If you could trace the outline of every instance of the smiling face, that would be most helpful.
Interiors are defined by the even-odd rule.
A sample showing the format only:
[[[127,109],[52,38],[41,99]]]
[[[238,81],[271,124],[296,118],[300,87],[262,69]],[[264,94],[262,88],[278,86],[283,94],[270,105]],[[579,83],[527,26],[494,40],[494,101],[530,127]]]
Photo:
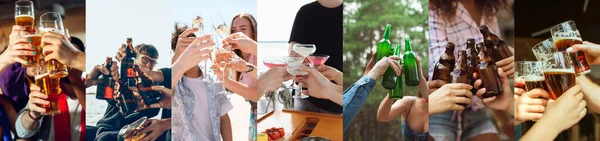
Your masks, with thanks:
[[[231,29],[231,33],[235,33],[240,32],[244,33],[245,35],[255,40],[253,28],[251,21],[247,18],[243,17],[240,16],[240,17],[235,18],[232,23]]]

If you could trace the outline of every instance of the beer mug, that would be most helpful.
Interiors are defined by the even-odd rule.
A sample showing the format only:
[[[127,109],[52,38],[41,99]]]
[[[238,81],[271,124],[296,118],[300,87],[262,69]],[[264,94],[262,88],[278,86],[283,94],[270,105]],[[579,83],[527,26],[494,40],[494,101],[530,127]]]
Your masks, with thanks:
[[[32,34],[35,32],[34,25],[35,18],[34,15],[34,6],[32,1],[24,1],[18,0],[20,1],[15,2],[15,24],[18,25],[24,26],[26,27],[26,31]]]
[[[542,58],[547,58],[553,54],[557,52],[557,50],[554,45],[552,38],[549,38],[545,40],[541,42],[540,42],[533,47],[532,46],[532,51],[534,54],[537,60],[540,61],[544,59]]]
[[[47,12],[40,16],[40,29],[42,37],[46,33],[51,31],[65,35],[64,30],[62,19],[60,14],[56,12]],[[66,66],[58,61],[54,59],[47,62],[48,64],[48,68],[50,76],[50,77],[55,78],[62,78],[67,76],[68,74],[68,70]]]
[[[542,61],[543,65],[543,71],[544,79],[547,85],[548,92],[551,93],[550,98],[555,100],[566,91],[572,87],[576,84],[576,73],[571,58],[574,54],[573,55],[564,51],[555,53]]]
[[[528,92],[536,88],[540,88],[547,91],[548,90],[545,82],[544,75],[542,71],[542,62],[540,61],[523,61],[522,66],[523,73],[523,77],[526,83],[525,88]]]
[[[576,44],[582,44],[582,40],[581,36],[576,27],[575,23],[572,21],[567,21],[554,26],[550,29],[551,33],[555,46],[558,51],[570,51],[570,47]],[[583,51],[579,51],[572,59],[574,67],[576,74],[586,74],[591,71]]]
[[[35,69],[35,85],[39,86],[40,88],[42,93],[46,94],[48,96],[47,100],[51,103],[50,104],[40,105],[37,106],[44,108],[47,112],[42,114],[47,115],[59,114],[60,112],[58,101],[61,91],[59,78],[51,78],[46,68],[46,63],[42,60],[40,60],[38,69]]]

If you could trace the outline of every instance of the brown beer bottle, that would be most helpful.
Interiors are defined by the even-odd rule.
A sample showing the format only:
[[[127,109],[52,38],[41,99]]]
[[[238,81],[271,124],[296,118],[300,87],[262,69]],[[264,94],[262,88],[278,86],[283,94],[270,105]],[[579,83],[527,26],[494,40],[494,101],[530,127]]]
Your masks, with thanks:
[[[484,25],[480,27],[480,31],[484,38],[484,42],[486,47],[491,48],[493,48],[493,51],[492,56],[494,60],[499,61],[509,57],[513,55],[508,48],[508,47],[503,40],[502,40],[496,35],[492,33],[491,32],[487,26]]]
[[[482,81],[482,85],[486,88],[486,93],[481,97],[486,98],[498,95],[502,93],[502,90],[500,81],[498,75],[497,66],[496,68],[495,61],[491,58],[491,54],[493,50],[487,47],[483,47],[483,53],[479,53],[481,54],[478,76]]]
[[[153,104],[158,102],[162,99],[162,95],[156,91],[152,90],[152,86],[154,86],[154,82],[153,79],[140,69],[138,65],[136,65],[138,64],[134,65],[134,68],[137,73],[139,77],[137,84],[137,86],[139,93],[144,101],[145,104],[148,105]]]
[[[112,67],[112,57],[107,57],[105,64],[105,67],[109,70],[108,75],[105,75],[103,74],[98,77],[99,82],[97,86],[96,97],[98,99],[109,100],[113,100],[113,96],[114,90],[115,81],[112,77],[110,68]]]
[[[133,95],[133,92],[128,87],[135,87],[137,82],[136,81],[136,75],[135,71],[133,67],[135,60],[136,55],[134,51],[132,44],[132,39],[127,37],[127,41],[125,55],[121,62],[121,70],[120,75],[121,77],[119,90],[120,94],[118,101],[120,110],[124,116],[126,116],[134,112],[137,108],[137,101]]]
[[[468,76],[468,72],[467,71],[468,67],[466,61],[467,63],[467,55],[466,50],[460,50],[459,53],[459,57],[455,64],[455,67],[451,74],[452,78],[452,83],[457,83],[470,84],[471,82]],[[460,103],[458,105],[467,106],[466,104]]]
[[[451,82],[452,78],[450,74],[454,69],[455,61],[455,59],[453,53],[455,48],[455,44],[450,42],[446,45],[445,52],[445,53],[440,56],[439,60],[435,65],[434,72],[431,80],[443,80],[447,82]]]
[[[468,38],[466,44],[467,42],[466,53],[466,63],[467,77],[473,82],[474,82],[473,78],[473,74],[477,71],[476,69],[478,65],[477,58],[478,58],[477,54],[478,55],[477,51],[475,48],[475,42],[473,38]]]

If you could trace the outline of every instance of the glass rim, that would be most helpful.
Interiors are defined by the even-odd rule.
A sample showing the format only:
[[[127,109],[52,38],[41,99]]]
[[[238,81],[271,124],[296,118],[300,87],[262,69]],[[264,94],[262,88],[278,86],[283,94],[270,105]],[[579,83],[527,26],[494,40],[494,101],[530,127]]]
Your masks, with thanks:
[[[316,45],[314,44],[303,44],[297,43],[299,44],[294,44],[294,46],[299,46],[306,47],[313,46],[311,47],[316,47]]]
[[[565,26],[573,26],[576,28],[572,30],[574,31],[578,31],[578,28],[577,30],[576,25],[574,21],[572,20],[568,20],[563,22],[562,22],[555,25],[550,29],[550,30],[552,36],[554,32],[559,31]]]
[[[557,51],[557,52],[550,54],[549,57],[544,60],[541,61],[543,66],[542,71],[542,72],[546,72],[548,70],[555,70],[553,71],[560,70],[567,70],[570,72],[571,70],[574,74],[575,72],[575,68],[573,60],[571,60],[571,55],[574,54],[567,51]],[[560,61],[565,64],[564,68],[547,67],[548,63],[555,62],[557,61],[549,61],[552,59],[556,59],[557,55],[561,55],[560,59],[565,61]],[[568,66],[566,66],[567,65],[568,63]]]
[[[15,6],[33,6],[33,1],[23,0],[19,0],[15,2]]]
[[[313,56],[318,57],[324,57],[329,58],[330,56],[326,54],[311,54],[307,57]]]

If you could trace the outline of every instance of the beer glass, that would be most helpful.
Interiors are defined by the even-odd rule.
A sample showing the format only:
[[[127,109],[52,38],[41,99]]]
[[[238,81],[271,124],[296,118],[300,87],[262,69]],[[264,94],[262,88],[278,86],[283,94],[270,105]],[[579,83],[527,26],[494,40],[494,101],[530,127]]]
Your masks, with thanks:
[[[40,68],[36,70],[35,74],[35,85],[39,86],[41,88],[41,92],[47,95],[48,96],[47,100],[51,103],[50,104],[40,105],[37,106],[44,108],[47,112],[42,114],[47,115],[59,114],[60,112],[58,101],[61,91],[59,78],[51,78],[47,69],[45,69],[47,64],[42,60],[40,60],[39,67]]]
[[[544,74],[542,71],[542,62],[540,61],[526,61],[522,63],[523,69],[523,76],[526,84],[525,89],[526,91],[530,91],[536,88],[540,88],[546,90],[548,90],[546,84],[544,80]]]
[[[532,50],[537,60],[540,61],[544,58],[546,58],[551,55],[557,52],[557,50],[554,46],[554,42],[553,42],[552,38],[549,38],[545,40],[541,42],[540,42],[533,47]]]
[[[581,36],[576,27],[575,23],[572,21],[566,21],[555,26],[551,28],[552,39],[553,39],[555,46],[558,51],[570,51],[570,47],[576,44],[582,44],[582,40]],[[583,51],[579,51],[571,60],[573,61],[573,64],[576,74],[586,74],[591,71]]]
[[[576,75],[575,70],[573,66],[573,62],[571,59],[571,54],[567,52],[562,51],[555,53],[542,61],[543,65],[543,71],[544,79],[546,83],[548,91],[551,95],[550,94],[550,98],[555,100],[566,91],[572,87],[576,84]]]
[[[42,37],[46,33],[51,31],[54,32],[65,35],[64,34],[64,28],[62,19],[60,14],[56,12],[49,12],[42,14],[40,17],[40,29]],[[68,74],[67,66],[61,63],[57,60],[53,59],[53,60],[48,61],[48,68],[50,76],[50,77],[55,78],[62,78],[67,76]]]
[[[35,18],[34,15],[34,6],[32,1],[28,1],[20,0],[16,2],[15,3],[15,24],[18,25],[24,26],[26,27],[26,31],[32,34],[35,32],[34,25]]]
[[[20,57],[29,63],[25,66],[29,69],[37,69],[39,66],[39,60],[42,59],[43,59],[41,54],[42,52],[42,48],[40,47],[41,43],[41,35],[36,33],[36,34],[21,35],[21,37],[28,38],[30,42],[30,43],[33,47],[33,48],[36,53],[35,55],[27,56]]]

